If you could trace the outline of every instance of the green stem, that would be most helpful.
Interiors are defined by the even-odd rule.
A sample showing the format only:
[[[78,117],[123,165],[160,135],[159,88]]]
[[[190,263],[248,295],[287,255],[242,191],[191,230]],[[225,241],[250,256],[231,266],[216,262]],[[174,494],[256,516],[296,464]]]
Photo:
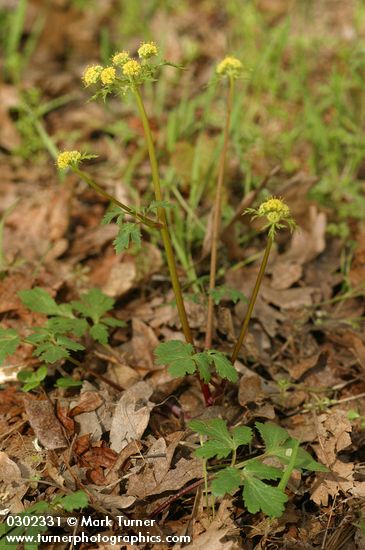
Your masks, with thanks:
[[[233,365],[237,358],[244,339],[247,332],[248,327],[259,291],[267,264],[273,241],[273,237],[269,235],[267,243],[262,261],[260,268],[250,300],[248,306],[247,310],[241,329],[239,337],[232,353],[231,360]]]
[[[295,440],[293,445],[292,452],[289,463],[288,464],[278,485],[278,489],[284,492],[287,484],[292,473],[295,467],[299,446],[299,440]]]
[[[160,230],[165,250],[169,271],[174,293],[179,316],[185,338],[188,343],[194,345],[192,333],[188,321],[177,271],[174,252],[172,246],[165,209],[160,205],[157,210],[158,219],[161,224]],[[158,167],[155,149],[150,126],[140,91],[138,85],[134,85],[134,91],[144,130],[147,143],[151,167],[154,190],[156,201],[163,201]],[[209,386],[202,381],[198,376],[204,398],[207,405],[212,405],[213,401],[210,393]]]
[[[72,170],[76,174],[91,187],[98,193],[120,208],[124,211],[140,221],[149,227],[154,228],[160,228],[161,224],[137,212],[133,209],[122,203],[103,189],[86,173],[75,166],[71,166]]]
[[[205,348],[210,349],[212,345],[214,306],[214,302],[212,292],[216,285],[217,255],[219,236],[220,230],[222,198],[224,181],[225,168],[228,145],[230,123],[234,91],[234,80],[231,76],[230,80],[227,101],[226,117],[223,141],[223,146],[220,159],[216,195],[214,207],[211,243],[210,278],[209,284],[209,288],[206,331],[205,342]]]
[[[233,451],[231,463],[231,467],[234,467],[236,463],[237,455],[237,451],[235,448]]]

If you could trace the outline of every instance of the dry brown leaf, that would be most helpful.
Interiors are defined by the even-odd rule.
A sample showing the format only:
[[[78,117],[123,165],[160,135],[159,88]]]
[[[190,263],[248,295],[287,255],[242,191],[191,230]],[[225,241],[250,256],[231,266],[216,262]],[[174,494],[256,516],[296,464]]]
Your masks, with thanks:
[[[353,488],[354,482],[353,478],[354,464],[342,462],[337,456],[339,452],[351,445],[351,439],[350,434],[352,430],[351,424],[347,418],[346,412],[339,409],[332,410],[328,413],[323,414],[318,417],[317,425],[319,444],[314,446],[319,461],[324,464],[331,470],[328,474],[318,474],[319,484],[317,482],[310,498],[319,505],[327,506],[329,496],[334,497],[340,490],[344,493]]]
[[[75,406],[69,411],[68,416],[71,418],[81,414],[94,411],[100,407],[104,402],[104,401],[99,392],[93,391],[83,391],[80,395],[79,403]]]
[[[83,453],[81,458],[84,465],[91,467],[96,467],[111,468],[114,464],[118,456],[116,452],[109,448],[105,447],[97,447],[95,446]]]
[[[183,435],[183,432],[176,432],[166,439],[160,438],[154,442],[148,453],[142,470],[132,475],[129,479],[127,494],[143,498],[150,495],[159,494],[166,491],[171,491],[178,490],[188,482],[202,476],[202,464],[200,460],[195,458],[188,460],[181,458],[173,469],[170,469],[173,456],[176,448]],[[156,458],[151,458],[156,454]]]
[[[92,408],[89,412],[84,412],[74,415],[74,419],[78,426],[78,433],[80,437],[86,434],[90,434],[92,442],[98,442],[102,436],[103,431],[98,414],[100,410],[96,412],[93,408],[92,399],[90,403],[88,397],[86,397],[86,405],[89,403]],[[98,407],[105,406],[99,401],[102,399],[100,393],[95,391],[95,387],[89,382],[84,380],[80,395],[77,401],[76,400],[72,401],[71,406],[78,406],[78,404],[82,398],[83,394],[96,394],[96,400],[99,404]]]
[[[38,439],[42,446],[49,450],[63,448],[68,445],[67,441],[63,433],[60,422],[57,419],[52,406],[48,400],[36,400],[28,397],[24,397],[24,404],[28,419],[29,422],[35,433],[37,439]]]
[[[289,288],[295,283],[300,280],[303,270],[302,265],[296,262],[283,260],[279,259],[274,265],[271,272],[272,276],[271,287],[277,290],[284,290]]]
[[[17,464],[12,460],[9,457],[4,451],[0,451],[0,480],[7,483],[10,483],[14,481],[17,482],[21,481],[21,472]]]
[[[322,212],[318,212],[316,205],[309,205],[309,217],[307,211],[307,217],[305,227],[303,226],[299,227],[293,234],[288,251],[281,256],[282,260],[297,262],[297,263],[302,265],[312,260],[320,254],[325,248],[325,236],[327,220],[326,215]]]
[[[132,342],[133,356],[137,364],[148,369],[153,369],[154,365],[154,350],[159,343],[159,341],[152,328],[142,321],[135,318],[132,321],[132,327],[133,333]]]
[[[140,439],[144,432],[149,422],[150,412],[155,405],[149,401],[149,397],[153,394],[153,390],[150,385],[143,381],[136,384],[124,392],[116,406],[111,426],[110,435],[110,445],[113,450],[120,452],[123,448],[127,446],[130,441]]]
[[[243,374],[239,381],[238,398],[240,405],[244,406],[251,402],[255,402],[256,403],[265,397],[269,395],[270,391],[270,386],[266,380],[254,372],[245,367],[241,366],[239,369]],[[271,391],[275,390],[274,385]]]
[[[154,273],[160,269],[162,264],[162,257],[161,253],[157,247],[150,243],[143,243],[143,253],[137,257],[129,255],[126,253],[119,257],[108,272],[106,280],[102,284],[102,291],[106,294],[115,298],[123,295],[136,286],[143,280],[148,278]]]
[[[238,530],[233,521],[231,509],[232,506],[231,499],[223,499],[213,520],[206,516],[199,518],[201,525],[206,529],[205,532],[195,536],[193,542],[186,547],[195,550],[202,550],[206,548],[217,550],[238,550],[243,547],[241,545],[242,540],[238,537]],[[221,540],[225,537],[229,537],[229,540],[223,541]],[[196,524],[195,530],[196,532],[198,526]],[[177,546],[173,548],[179,548]]]

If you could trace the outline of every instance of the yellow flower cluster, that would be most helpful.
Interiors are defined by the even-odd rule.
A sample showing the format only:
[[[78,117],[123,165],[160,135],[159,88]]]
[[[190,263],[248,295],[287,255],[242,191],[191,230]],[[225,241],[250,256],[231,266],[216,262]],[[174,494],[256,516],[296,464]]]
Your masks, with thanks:
[[[102,70],[100,76],[101,82],[105,85],[111,84],[115,81],[116,77],[116,72],[115,68],[110,66],[111,67],[107,67]]]
[[[138,54],[140,58],[144,59],[148,59],[153,56],[158,55],[158,49],[155,43],[153,42],[147,42],[141,44],[138,50]]]
[[[120,52],[115,53],[112,59],[113,65],[120,66],[124,65],[129,59],[129,52],[124,50]]]
[[[96,83],[99,79],[101,73],[103,69],[103,67],[99,65],[95,65],[87,67],[83,74],[82,78],[85,85],[85,86],[89,86]]]
[[[266,216],[269,222],[274,224],[278,223],[282,220],[287,220],[290,216],[290,210],[288,206],[280,199],[276,198],[271,198],[266,201],[262,203],[258,209],[258,216]]]
[[[226,56],[217,66],[216,71],[218,75],[223,76],[228,76],[233,78],[237,78],[241,73],[243,69],[243,66],[240,60],[232,56]]]
[[[80,152],[75,150],[71,150],[73,151],[64,151],[59,154],[57,158],[57,165],[59,169],[63,170],[72,165],[77,165],[80,161],[82,156]]]
[[[139,75],[141,71],[141,66],[138,62],[138,61],[132,59],[128,61],[123,65],[122,70],[123,74],[126,76],[134,77]]]

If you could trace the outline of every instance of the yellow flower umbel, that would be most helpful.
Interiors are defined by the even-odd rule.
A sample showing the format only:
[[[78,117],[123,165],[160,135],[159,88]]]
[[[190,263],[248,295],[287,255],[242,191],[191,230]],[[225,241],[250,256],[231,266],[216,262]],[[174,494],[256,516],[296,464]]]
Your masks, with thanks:
[[[118,52],[113,55],[112,61],[113,65],[118,66],[123,66],[129,59],[129,52],[124,50],[122,52]]]
[[[97,83],[100,77],[100,75],[103,69],[103,67],[99,65],[95,65],[87,67],[83,74],[83,77],[82,77],[84,84],[86,87],[91,85]]]
[[[131,59],[124,64],[122,68],[122,71],[125,76],[134,77],[138,76],[140,74],[141,70],[141,66],[138,62],[138,61]]]
[[[154,42],[147,42],[141,44],[138,50],[138,54],[141,59],[148,59],[154,56],[158,55],[158,48]]]
[[[240,60],[232,56],[226,56],[217,66],[216,71],[218,75],[223,77],[227,76],[231,78],[236,78],[240,76],[243,70],[243,66]]]
[[[107,85],[111,84],[115,81],[116,77],[116,72],[115,68],[110,66],[105,68],[101,71],[100,78],[101,82],[105,85]]]
[[[81,152],[74,150],[70,151],[64,151],[60,153],[59,154],[57,158],[57,165],[59,169],[64,170],[70,166],[78,164],[82,158]]]
[[[286,222],[289,226],[291,230],[295,228],[295,222],[291,215],[290,209],[284,201],[278,198],[272,197],[260,204],[259,209],[247,209],[246,212],[254,214],[254,218],[259,217],[266,217],[268,222],[265,226],[265,228],[269,228],[269,233],[270,237],[274,238],[276,229],[284,228],[283,222]]]

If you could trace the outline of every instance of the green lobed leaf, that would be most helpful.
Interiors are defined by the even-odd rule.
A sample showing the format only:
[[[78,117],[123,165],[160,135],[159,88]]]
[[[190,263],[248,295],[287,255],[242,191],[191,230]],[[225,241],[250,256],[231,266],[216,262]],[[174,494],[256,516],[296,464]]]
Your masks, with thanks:
[[[204,352],[200,353],[198,353],[193,356],[195,362],[199,372],[200,377],[205,383],[209,382],[211,378],[210,365],[211,360],[208,354]]]
[[[51,364],[60,360],[66,358],[70,355],[68,350],[62,346],[49,342],[45,342],[35,347],[37,348],[33,351],[33,355],[37,356],[42,360],[46,362]]]
[[[148,207],[146,211],[148,212],[155,211],[159,208],[163,208],[165,209],[170,208],[173,206],[168,201],[162,200],[159,201],[153,200]]]
[[[140,228],[139,224],[131,222],[126,222],[121,225],[118,232],[117,236],[113,242],[116,253],[118,254],[129,247],[130,243],[132,242],[138,246],[140,246],[141,242],[141,235]]]
[[[226,423],[223,419],[217,418],[206,420],[193,420],[188,423],[189,428],[195,431],[201,435],[205,435],[217,440],[229,446],[233,449],[233,441],[231,436],[228,430]]]
[[[259,432],[265,444],[266,450],[267,451],[274,454],[276,450],[281,448],[283,445],[290,437],[287,431],[279,426],[271,422],[267,422],[264,424],[256,421],[255,425]]]
[[[116,218],[120,216],[124,217],[124,213],[119,207],[115,206],[106,212],[102,219],[101,223],[102,225],[106,225],[110,223]]]
[[[52,501],[51,506],[58,506],[62,507],[65,511],[70,512],[77,509],[84,508],[88,507],[88,497],[84,491],[79,490],[70,495],[65,496],[61,497],[57,497]]]
[[[299,447],[297,451],[297,454],[295,463],[294,468],[300,469],[304,469],[312,471],[316,471],[329,472],[328,468],[314,460],[310,453]],[[293,439],[289,439],[284,446],[276,449],[271,453],[278,458],[285,464],[289,463],[291,457],[291,453],[296,442],[297,441]]]
[[[66,349],[68,349],[74,351],[81,351],[85,349],[85,347],[81,344],[63,335],[59,335],[56,339],[57,344],[64,347]]]
[[[105,317],[102,317],[100,320],[102,323],[108,326],[113,327],[123,327],[127,326],[126,322],[112,317],[107,317],[109,316]]]
[[[98,342],[102,344],[107,344],[108,342],[108,338],[109,336],[107,327],[104,324],[100,323],[96,323],[91,327],[90,331],[89,331],[92,338]]]
[[[17,375],[18,380],[24,384],[22,388],[23,391],[27,392],[39,386],[46,377],[48,373],[48,370],[46,366],[42,366],[35,371],[29,370],[24,370],[20,371]]]
[[[231,434],[236,447],[236,448],[241,445],[246,445],[250,443],[252,439],[253,435],[253,432],[251,428],[244,426],[237,426],[231,430]]]
[[[20,339],[17,333],[14,329],[5,329],[0,326],[0,365],[8,355],[12,355],[16,350],[20,342]]]
[[[248,511],[253,514],[261,510],[263,512],[270,517],[279,517],[284,513],[285,505],[288,499],[287,495],[276,487],[273,487],[254,477],[248,476],[244,481],[243,498]]]
[[[32,311],[45,314],[46,315],[63,315],[65,310],[61,308],[50,295],[47,291],[40,287],[36,287],[30,290],[25,290],[18,292],[18,295],[25,306]]]
[[[237,382],[238,378],[238,374],[236,370],[230,361],[223,353],[214,350],[210,350],[206,353],[208,353],[212,359],[216,370],[219,375],[222,379],[227,379],[232,382]]]
[[[80,337],[88,330],[89,326],[85,319],[73,318],[52,317],[46,323],[43,328],[47,329],[55,335],[60,334],[72,333],[76,336]]]
[[[244,467],[244,472],[261,479],[273,480],[280,479],[283,473],[283,471],[278,468],[266,465],[258,460],[252,460],[246,464],[245,469]]]
[[[235,289],[229,287],[225,285],[220,285],[222,286],[218,286],[211,290],[209,292],[213,298],[215,304],[217,305],[225,298],[230,300],[235,303],[240,300],[244,302],[248,301],[246,296],[241,292]]]
[[[198,458],[202,458],[209,459],[215,456],[219,459],[226,458],[232,451],[232,445],[220,441],[218,440],[212,439],[203,443],[199,448],[195,450],[195,454]]]
[[[231,467],[227,467],[217,473],[211,485],[211,489],[214,496],[223,496],[227,493],[233,494],[239,487],[242,483],[241,473],[237,468]]]
[[[80,300],[71,302],[73,308],[83,315],[85,317],[92,319],[94,324],[98,323],[101,318],[105,313],[113,308],[114,304],[114,299],[106,295],[97,288],[92,288],[86,293],[81,296]]]
[[[80,380],[75,380],[71,377],[61,377],[56,380],[55,387],[67,389],[67,388],[76,387],[82,386],[83,382]]]
[[[196,369],[196,365],[192,356],[193,352],[193,346],[190,344],[182,342],[178,340],[171,340],[171,341],[159,344],[155,349],[156,363],[169,366],[169,373],[173,376],[178,377],[194,373]]]

